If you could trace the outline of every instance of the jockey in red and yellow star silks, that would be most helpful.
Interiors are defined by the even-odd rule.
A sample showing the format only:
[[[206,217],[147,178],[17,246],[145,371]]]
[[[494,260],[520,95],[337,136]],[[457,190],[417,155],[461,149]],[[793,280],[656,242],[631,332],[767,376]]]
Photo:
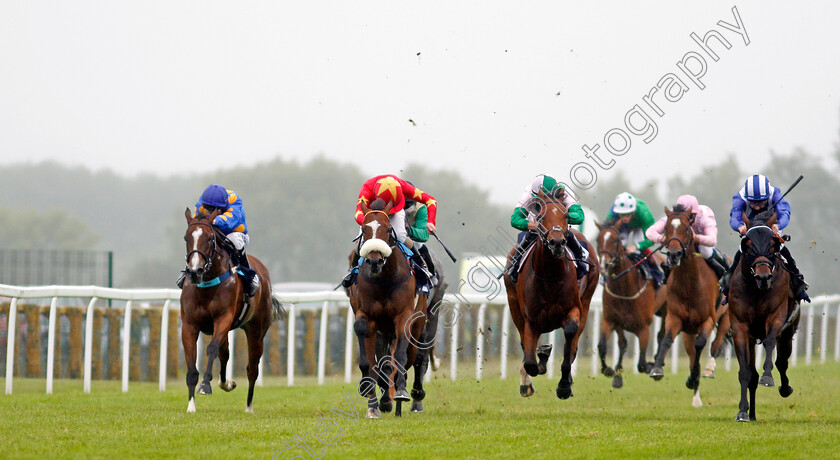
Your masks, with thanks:
[[[355,220],[361,226],[365,218],[362,209],[362,202],[368,207],[375,199],[382,199],[386,203],[391,202],[393,204],[389,212],[391,226],[397,236],[397,240],[410,248],[414,247],[413,241],[408,237],[408,232],[406,227],[405,206],[407,198],[425,205],[428,213],[428,220],[425,226],[429,232],[435,232],[437,202],[434,197],[395,175],[380,175],[368,179],[361,187],[355,213]],[[356,266],[345,278],[341,285],[348,287],[353,281],[353,272]],[[420,256],[415,261],[425,270],[425,263]]]
[[[394,175],[380,175],[367,180],[361,188],[356,208],[355,219],[360,226],[363,222],[364,216],[361,210],[362,202],[367,206],[378,197],[387,203],[389,201],[394,203],[390,211],[392,226],[397,233],[401,242],[405,241],[407,235],[404,223],[404,214],[399,225],[395,225],[394,218],[404,209],[406,196],[412,200],[425,204],[428,211],[428,221],[429,231],[434,231],[435,227],[437,206],[435,198],[418,188]]]

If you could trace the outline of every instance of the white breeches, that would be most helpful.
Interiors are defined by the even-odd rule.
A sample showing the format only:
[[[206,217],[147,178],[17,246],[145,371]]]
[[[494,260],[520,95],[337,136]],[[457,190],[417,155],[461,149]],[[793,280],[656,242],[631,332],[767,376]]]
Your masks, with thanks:
[[[232,232],[226,236],[226,239],[230,241],[234,246],[240,252],[247,248],[250,239],[248,235],[240,232]]]

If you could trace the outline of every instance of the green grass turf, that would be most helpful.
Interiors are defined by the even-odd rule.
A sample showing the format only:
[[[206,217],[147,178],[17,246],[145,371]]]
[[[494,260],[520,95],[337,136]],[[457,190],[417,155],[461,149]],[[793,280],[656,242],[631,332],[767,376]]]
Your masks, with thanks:
[[[580,375],[575,381],[573,398],[562,402],[553,395],[558,379],[535,378],[536,395],[526,399],[518,395],[518,375],[503,381],[491,376],[480,381],[464,378],[455,382],[440,377],[427,384],[426,413],[411,414],[405,404],[401,420],[388,413],[379,420],[364,420],[365,403],[354,393],[355,385],[336,383],[316,387],[310,379],[298,378],[299,386],[283,387],[284,380],[272,378],[256,389],[254,414],[244,413],[248,382],[239,377],[239,388],[228,394],[214,386],[214,396],[197,396],[197,414],[185,414],[187,403],[184,382],[171,381],[165,394],[158,392],[156,384],[132,383],[128,394],[121,393],[119,382],[94,382],[91,394],[83,394],[81,381],[56,380],[54,395],[44,395],[44,380],[15,379],[14,395],[0,395],[0,458],[269,458],[286,444],[293,446],[277,458],[312,457],[296,445],[296,438],[307,438],[315,454],[328,458],[555,458],[658,457],[725,458],[744,457],[819,458],[840,456],[840,363],[791,368],[792,397],[781,399],[776,388],[759,387],[757,398],[758,422],[734,423],[739,395],[736,363],[728,373],[719,365],[717,379],[701,381],[702,409],[691,408],[692,392],[684,387],[685,369],[656,383],[645,375],[626,374],[624,389],[612,390],[609,378]],[[323,445],[314,436],[318,422],[329,423],[329,416],[335,421],[333,444]],[[351,397],[356,413],[349,406],[344,395]],[[349,419],[330,411],[339,408]]]

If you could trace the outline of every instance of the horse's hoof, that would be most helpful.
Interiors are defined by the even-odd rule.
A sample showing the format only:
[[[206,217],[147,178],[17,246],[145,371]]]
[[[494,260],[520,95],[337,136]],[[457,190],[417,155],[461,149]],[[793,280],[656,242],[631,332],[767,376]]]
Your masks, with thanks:
[[[736,417],[735,420],[737,422],[748,422],[751,420],[750,419],[749,415],[745,412],[739,412]]]
[[[694,377],[689,376],[686,381],[685,384],[688,389],[695,390],[699,387],[699,377]]]
[[[236,388],[237,384],[234,380],[228,380],[228,381],[220,383],[219,387],[224,390],[224,391],[229,392]]]
[[[706,369],[702,375],[702,377],[707,378],[715,378],[715,370],[711,369],[713,370]]]
[[[535,363],[529,363],[527,362],[523,364],[523,365],[526,372],[529,376],[534,377],[538,375],[539,375],[539,366]]]
[[[788,385],[784,385],[780,387],[779,388],[779,392],[782,397],[785,398],[789,397],[793,392],[793,390],[792,386]]]
[[[612,368],[608,367],[602,367],[601,371],[604,376],[609,377],[613,377],[615,374],[614,370]]]
[[[365,418],[370,419],[377,419],[381,418],[381,414],[379,410],[374,408],[369,408],[366,413]]]
[[[379,403],[379,407],[383,413],[389,413],[392,411],[393,407],[393,403],[386,393],[380,401]]]
[[[618,374],[614,376],[612,383],[612,387],[618,389],[622,388],[623,386],[623,377],[619,374]]]
[[[253,406],[247,406],[245,410],[246,413],[250,413],[252,414],[254,413]]]
[[[771,387],[775,386],[774,380],[772,376],[773,375],[763,375],[759,381],[759,384],[766,387]]]
[[[412,402],[411,408],[411,412],[419,413],[424,411],[423,405],[421,401],[420,400],[416,400]]]
[[[524,397],[528,397],[532,396],[535,392],[535,390],[532,384],[528,384],[530,385],[520,385],[520,395]]]
[[[544,344],[537,347],[537,354],[538,358],[542,361],[546,361],[550,357],[553,347],[551,344]]]
[[[661,380],[664,376],[664,373],[661,367],[654,367],[649,373],[650,377],[657,381]]]
[[[396,401],[410,401],[411,399],[407,391],[403,389],[402,390],[398,390],[396,391],[393,399]]]
[[[212,388],[209,382],[204,382],[199,386],[198,393],[198,394],[205,395],[212,395]]]
[[[654,367],[654,363],[647,362],[637,366],[637,370],[641,373],[649,374],[650,372]]]
[[[413,389],[412,388],[411,393],[412,400],[418,401],[422,401],[425,397],[426,393],[423,389]]]
[[[556,390],[556,394],[559,399],[564,400],[569,398],[573,395],[572,388],[571,386],[565,387],[559,384]]]

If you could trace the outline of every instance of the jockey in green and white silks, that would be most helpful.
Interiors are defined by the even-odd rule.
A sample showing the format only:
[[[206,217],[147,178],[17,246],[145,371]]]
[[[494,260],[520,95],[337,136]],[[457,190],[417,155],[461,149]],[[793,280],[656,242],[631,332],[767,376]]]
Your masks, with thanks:
[[[644,233],[654,224],[655,220],[647,204],[629,193],[625,192],[618,195],[614,201],[613,205],[607,214],[605,225],[617,225],[622,244],[625,248],[627,254],[636,262],[642,257],[647,257],[642,265],[646,266],[656,288],[660,287],[664,281],[664,275],[651,255],[651,248],[654,244]]]
[[[428,272],[430,282],[432,287],[436,286],[439,278],[436,272],[434,262],[425,243],[427,242],[430,236],[427,225],[428,221],[428,210],[425,204],[414,200],[406,199],[404,210],[405,214],[405,223],[406,231],[408,236],[407,240],[412,242],[410,247],[421,256],[420,262],[425,263],[425,268]]]
[[[584,220],[584,212],[580,205],[569,194],[565,193],[565,187],[550,176],[542,174],[535,177],[531,184],[524,190],[511,216],[511,226],[520,231],[517,241],[518,245],[506,270],[512,281],[516,282],[518,275],[518,265],[530,246],[536,241],[539,229],[537,218],[539,212],[538,207],[541,201],[538,195],[541,190],[547,196],[561,200],[566,207],[568,215],[568,224],[573,225],[580,225]],[[569,248],[576,259],[577,273],[578,280],[588,272],[588,252],[570,230],[566,236]]]

